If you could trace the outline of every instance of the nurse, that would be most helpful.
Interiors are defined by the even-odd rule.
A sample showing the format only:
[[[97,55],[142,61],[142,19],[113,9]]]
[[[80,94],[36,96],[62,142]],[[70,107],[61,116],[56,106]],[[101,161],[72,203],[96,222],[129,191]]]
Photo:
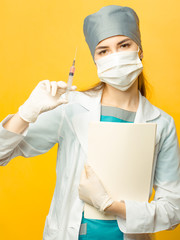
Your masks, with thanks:
[[[143,53],[141,42],[141,37],[139,27],[139,20],[137,15],[133,9],[126,7],[111,5],[102,8],[97,12],[86,17],[84,21],[84,34],[92,55],[94,61],[96,65],[98,76],[101,81],[96,87],[90,89],[85,92],[96,91],[103,87],[103,92],[101,100],[101,121],[122,122],[134,122],[135,116],[138,108],[139,100],[139,90],[143,96],[146,96],[146,89],[145,80],[142,71],[143,67],[142,63]],[[79,187],[79,195],[82,200],[88,203],[96,208],[100,211],[110,213],[117,216],[122,219],[126,219],[126,206],[124,201],[113,200],[107,193],[103,184],[93,170],[89,165],[85,165],[85,169],[83,170]],[[124,239],[123,233],[119,228],[116,220],[101,220],[84,218],[84,211],[83,213],[79,239],[91,239],[95,240],[102,239]],[[144,216],[141,221],[146,221]],[[176,160],[179,162],[178,155]],[[156,216],[157,218],[162,216]],[[178,205],[178,210],[180,205]],[[179,175],[178,180],[179,183]]]
[[[143,56],[139,26],[139,20],[137,15],[133,9],[126,7],[111,5],[102,8],[97,12],[86,17],[84,21],[84,34],[92,55],[94,61],[97,67],[98,76],[101,81],[96,87],[88,90],[87,92],[98,89],[103,87],[103,93],[101,101],[101,121],[122,122],[134,122],[139,100],[139,89],[144,97],[146,94],[145,81],[142,72],[143,66],[141,61]],[[120,203],[112,200],[94,172],[88,164],[83,171],[79,188],[79,195],[82,200],[96,207],[99,211],[103,211],[126,218],[126,210],[124,200]],[[116,220],[108,220],[86,219],[83,212],[79,239],[92,239],[96,240],[101,239],[124,239],[123,233],[119,228]]]
[[[43,240],[97,240],[101,239],[110,240],[140,240],[151,239],[151,233],[174,228],[180,223],[180,170],[179,145],[174,121],[172,117],[160,109],[152,105],[146,98],[146,87],[142,72],[143,66],[141,61],[143,57],[138,16],[132,8],[113,5],[102,8],[97,12],[86,17],[84,21],[84,33],[94,61],[97,67],[97,73],[100,81],[95,87],[84,92],[76,91],[76,86],[72,86],[69,96],[69,102],[63,97],[67,87],[66,83],[62,81],[57,82],[46,80],[40,81],[27,100],[19,108],[17,113],[8,115],[0,124],[0,165],[5,166],[14,158],[18,156],[31,157],[43,154],[48,151],[57,143],[59,144],[57,155],[56,174],[56,185],[49,212],[46,219],[43,235]],[[157,123],[157,132],[153,171],[151,183],[151,191],[154,186],[156,193],[152,202],[142,202],[112,199],[107,193],[105,187],[91,167],[85,164],[87,160],[88,132],[88,123],[92,121],[110,121],[131,123],[144,122],[152,122]],[[83,212],[84,202],[91,204],[100,211],[116,215],[116,220],[106,220],[86,219]]]

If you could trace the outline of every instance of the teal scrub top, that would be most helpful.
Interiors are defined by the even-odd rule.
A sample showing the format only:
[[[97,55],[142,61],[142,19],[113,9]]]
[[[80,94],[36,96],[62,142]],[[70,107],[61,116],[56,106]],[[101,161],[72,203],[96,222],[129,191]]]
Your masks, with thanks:
[[[122,233],[118,226],[117,220],[106,220],[92,219],[88,219],[84,217],[84,212],[82,213],[82,217],[81,224],[79,234],[79,240],[112,240],[110,239],[117,240],[123,240],[124,238],[123,231]],[[105,106],[101,105],[101,114],[100,121],[109,122],[116,122],[133,123],[135,118],[136,112],[133,112],[125,110],[120,108],[108,106]]]

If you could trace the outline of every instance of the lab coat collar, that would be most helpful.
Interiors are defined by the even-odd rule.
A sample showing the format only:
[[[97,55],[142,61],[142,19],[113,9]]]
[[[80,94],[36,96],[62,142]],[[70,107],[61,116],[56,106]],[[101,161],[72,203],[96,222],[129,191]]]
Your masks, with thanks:
[[[139,93],[139,103],[138,108],[136,114],[135,121],[133,122],[147,122],[157,118],[160,114],[160,111],[154,106],[143,96],[142,95],[140,91],[138,91]],[[86,96],[84,95],[84,100],[79,103],[88,110],[93,113],[96,109],[97,112],[98,107],[99,109],[101,105],[101,101],[103,90],[102,88],[94,97],[92,94],[92,97]],[[98,113],[100,114],[100,112]],[[100,117],[100,115],[98,116]],[[98,120],[97,118],[96,120]]]
[[[100,121],[101,107],[101,99],[103,90],[100,90],[95,96],[91,97],[88,96],[82,93],[79,96],[79,100],[77,99],[80,105],[81,104],[85,109],[86,107],[87,111],[76,115],[72,118],[72,122],[74,126],[74,129],[76,133],[80,143],[85,153],[86,154],[87,154],[88,148],[88,128],[89,122],[94,121]],[[135,118],[134,123],[144,123],[152,120],[156,118],[160,115],[160,111],[154,106],[144,97],[141,94],[139,90],[139,103]]]

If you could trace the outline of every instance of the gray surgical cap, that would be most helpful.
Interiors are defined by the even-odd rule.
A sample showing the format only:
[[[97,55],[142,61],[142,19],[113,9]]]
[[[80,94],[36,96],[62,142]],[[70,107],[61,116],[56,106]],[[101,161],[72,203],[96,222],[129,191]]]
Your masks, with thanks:
[[[132,39],[139,47],[142,51],[141,41],[141,37],[139,27],[139,19],[136,13],[132,8],[119,6],[117,5],[110,5],[102,8],[99,11],[87,16],[84,20],[83,29],[86,41],[90,49],[93,58],[94,60],[94,55],[95,49],[98,43],[103,40],[109,37],[117,35],[124,35]]]

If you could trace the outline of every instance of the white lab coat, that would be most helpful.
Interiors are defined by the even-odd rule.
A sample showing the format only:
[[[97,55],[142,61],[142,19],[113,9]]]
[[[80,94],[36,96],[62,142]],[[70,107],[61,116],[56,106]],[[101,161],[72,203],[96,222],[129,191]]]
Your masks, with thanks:
[[[91,121],[100,121],[100,110],[102,91],[101,89],[95,96],[91,97],[79,92],[71,92],[69,103],[61,105],[50,111],[41,114],[35,123],[31,123],[27,129],[22,134],[18,134],[8,131],[2,126],[13,114],[8,115],[0,124],[0,165],[5,166],[13,158],[17,156],[32,157],[46,152],[53,147],[55,143],[59,143],[58,147],[56,171],[57,176],[56,185],[49,212],[46,218],[45,226],[43,236],[43,240],[77,240],[80,226],[84,203],[79,199],[78,188],[81,172],[87,159],[87,149],[88,123]],[[121,231],[124,232],[124,240],[139,240],[152,239],[152,234],[147,234],[167,229],[173,229],[176,225],[180,223],[180,169],[179,146],[174,121],[172,117],[160,109],[154,106],[139,92],[139,104],[134,122],[137,123],[153,122],[157,123],[156,145],[155,150],[153,172],[151,183],[151,191],[154,184],[156,192],[154,200],[150,203],[125,200],[126,208],[126,221],[117,216],[118,225]]]

